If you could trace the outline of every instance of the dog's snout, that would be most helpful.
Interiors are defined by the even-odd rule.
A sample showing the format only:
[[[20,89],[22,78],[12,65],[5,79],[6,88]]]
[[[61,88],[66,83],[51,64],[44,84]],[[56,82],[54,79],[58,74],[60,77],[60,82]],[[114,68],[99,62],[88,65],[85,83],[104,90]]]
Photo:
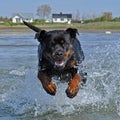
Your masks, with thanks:
[[[63,56],[63,52],[62,51],[58,51],[54,54],[58,57],[62,57]]]

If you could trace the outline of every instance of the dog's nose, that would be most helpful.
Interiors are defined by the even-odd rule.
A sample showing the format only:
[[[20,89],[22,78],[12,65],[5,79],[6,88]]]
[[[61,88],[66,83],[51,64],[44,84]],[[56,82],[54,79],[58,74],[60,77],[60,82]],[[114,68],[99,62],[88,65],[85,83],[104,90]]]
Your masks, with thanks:
[[[62,51],[58,51],[54,54],[58,57],[62,57],[63,56],[63,52]]]

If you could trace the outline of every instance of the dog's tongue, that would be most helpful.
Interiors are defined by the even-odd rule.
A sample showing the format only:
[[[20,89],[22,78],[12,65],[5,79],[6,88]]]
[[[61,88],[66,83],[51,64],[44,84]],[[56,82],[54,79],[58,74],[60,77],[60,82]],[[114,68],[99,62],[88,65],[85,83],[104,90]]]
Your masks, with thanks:
[[[57,66],[63,66],[64,65],[64,61],[56,61],[55,64]]]

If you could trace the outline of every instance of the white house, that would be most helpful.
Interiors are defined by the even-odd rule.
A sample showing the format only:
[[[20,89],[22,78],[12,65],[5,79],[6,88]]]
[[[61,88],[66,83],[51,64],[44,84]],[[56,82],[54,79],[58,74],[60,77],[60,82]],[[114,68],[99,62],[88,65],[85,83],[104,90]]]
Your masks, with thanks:
[[[52,22],[57,23],[66,23],[71,24],[72,16],[72,14],[65,14],[59,13],[61,14],[52,14]]]
[[[23,23],[23,20],[27,22],[31,22],[29,23],[33,22],[34,18],[34,15],[31,13],[17,13],[13,14],[12,18],[12,22],[15,23]]]

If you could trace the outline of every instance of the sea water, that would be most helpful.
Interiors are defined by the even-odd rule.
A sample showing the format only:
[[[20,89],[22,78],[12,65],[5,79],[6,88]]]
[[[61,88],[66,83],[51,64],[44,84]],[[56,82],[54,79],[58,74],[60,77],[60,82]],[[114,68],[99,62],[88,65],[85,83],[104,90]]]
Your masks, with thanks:
[[[57,87],[57,91],[56,96],[51,96],[44,91],[39,80],[38,81],[37,74],[38,64],[37,51],[38,41],[34,39],[34,34],[0,34],[0,120],[69,120],[115,120],[120,120],[120,33],[104,34],[106,33],[81,33],[78,37],[81,42],[82,47],[85,55],[85,59],[81,66],[82,71],[87,72],[87,81],[85,85],[80,89],[78,94],[75,98],[71,99],[68,98],[65,93],[68,83],[61,82],[55,78],[52,78]]]

